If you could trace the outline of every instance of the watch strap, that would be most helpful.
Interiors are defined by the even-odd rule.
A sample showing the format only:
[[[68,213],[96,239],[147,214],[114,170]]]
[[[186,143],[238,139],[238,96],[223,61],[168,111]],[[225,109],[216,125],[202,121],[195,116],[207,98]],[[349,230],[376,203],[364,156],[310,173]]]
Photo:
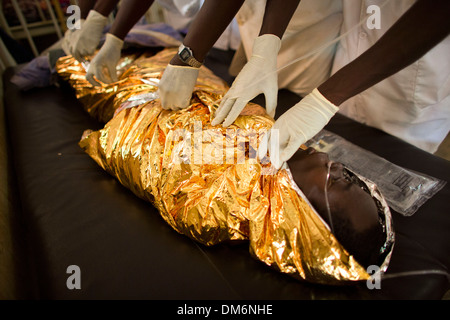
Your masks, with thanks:
[[[193,67],[198,68],[200,68],[203,64],[196,59],[194,58],[192,50],[188,47],[187,47],[182,44],[181,44],[178,51],[178,55],[182,61]]]

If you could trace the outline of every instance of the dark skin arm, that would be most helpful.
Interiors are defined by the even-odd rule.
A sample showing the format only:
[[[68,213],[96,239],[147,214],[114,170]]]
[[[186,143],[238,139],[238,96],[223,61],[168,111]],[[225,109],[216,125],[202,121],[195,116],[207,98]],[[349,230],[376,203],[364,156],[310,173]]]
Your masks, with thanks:
[[[437,0],[433,1],[419,0],[369,49],[356,59],[341,69],[317,88],[329,101],[338,106],[346,100],[383,80],[415,62],[450,34],[450,0]]]
[[[109,32],[110,33],[123,40],[128,33],[131,29],[139,20],[143,16],[153,3],[153,0],[123,0],[119,9],[116,17],[113,23]]]
[[[119,9],[116,17],[112,25],[109,33],[110,33],[123,40],[127,34],[151,6],[154,1],[152,0],[123,0]],[[95,4],[92,9],[96,11],[104,16],[108,16],[116,6],[120,0],[84,0],[85,6],[88,9],[87,2],[94,2]]]
[[[259,35],[268,34],[273,34],[277,36],[281,39],[292,17],[300,2],[300,0],[267,0],[266,4],[265,11],[261,28]]]
[[[81,19],[86,19],[87,16],[90,10],[95,6],[96,0],[79,0],[78,3],[80,10]]]
[[[220,0],[207,0],[204,4],[190,27],[185,39],[184,44],[192,49],[195,58],[199,61],[203,61],[209,51],[240,9],[245,0],[230,0],[226,1]],[[262,26],[260,31],[260,35],[267,34],[273,34],[281,38],[285,31],[290,20],[298,5],[301,0],[267,0],[265,9],[265,13]],[[173,65],[187,66],[175,55],[170,63]]]
[[[192,49],[194,56],[198,61],[202,62],[211,48],[233,19],[236,14],[243,4],[244,0],[229,0],[225,1],[221,0],[206,0],[190,26],[187,34],[184,40],[184,44]],[[178,58],[176,54],[170,62],[173,65],[178,65],[185,66],[187,65]]]
[[[97,0],[93,9],[94,10],[106,17],[109,15],[116,6],[119,1],[120,0]]]

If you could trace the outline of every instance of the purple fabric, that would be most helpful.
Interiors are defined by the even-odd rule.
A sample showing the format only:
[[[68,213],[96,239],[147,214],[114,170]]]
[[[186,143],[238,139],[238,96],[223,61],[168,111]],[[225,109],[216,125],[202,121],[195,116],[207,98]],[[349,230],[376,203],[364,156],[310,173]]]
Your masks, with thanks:
[[[51,85],[51,71],[49,63],[47,56],[39,56],[31,61],[26,65],[16,74],[11,78],[11,82],[17,85],[21,90],[25,91],[35,87],[45,87]]]
[[[129,32],[123,41],[131,45],[137,45],[145,47],[167,47],[169,44],[160,39],[146,35]],[[170,26],[163,23],[159,23],[157,24],[152,24],[136,25],[133,29],[145,30],[149,30],[154,31],[168,35],[180,41],[180,43],[183,39],[179,32],[175,30]]]
[[[184,40],[183,39],[182,35],[177,31],[170,26],[164,23],[155,23],[153,24],[136,24],[126,36],[124,40],[124,44],[129,46],[150,47],[167,47],[170,45],[162,40],[148,35],[134,33],[130,32],[137,29],[142,30],[148,30],[162,33],[170,36],[180,41]],[[110,26],[109,24],[104,30],[104,36],[102,37],[101,44],[104,42],[106,33],[109,32]]]

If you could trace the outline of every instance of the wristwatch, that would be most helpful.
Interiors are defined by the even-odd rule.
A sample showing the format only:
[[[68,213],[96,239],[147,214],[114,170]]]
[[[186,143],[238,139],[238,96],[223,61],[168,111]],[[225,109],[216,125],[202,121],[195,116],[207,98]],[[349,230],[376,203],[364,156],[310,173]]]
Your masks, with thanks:
[[[189,47],[183,46],[185,45],[181,44],[178,51],[178,55],[181,60],[185,63],[191,66],[196,68],[200,68],[202,65],[203,64],[194,58],[192,51]]]

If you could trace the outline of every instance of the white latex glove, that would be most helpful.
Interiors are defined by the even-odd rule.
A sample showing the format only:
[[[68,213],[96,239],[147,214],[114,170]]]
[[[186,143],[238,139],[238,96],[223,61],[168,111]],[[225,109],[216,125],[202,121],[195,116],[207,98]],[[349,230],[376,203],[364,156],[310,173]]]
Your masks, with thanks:
[[[90,10],[88,15],[81,28],[74,35],[71,40],[71,44],[69,47],[70,54],[77,60],[80,62],[83,62],[86,55],[92,55],[96,49],[99,43],[105,27],[108,21],[108,18],[93,10]]]
[[[199,68],[184,66],[179,66],[168,64],[160,80],[158,88],[158,93],[161,100],[161,105],[163,109],[177,110],[187,108],[189,105],[193,90],[195,86],[199,72]]]
[[[86,78],[92,85],[97,86],[102,85],[94,79],[94,75],[97,80],[107,84],[118,81],[116,69],[117,64],[121,56],[121,50],[123,45],[123,41],[112,34],[107,33],[105,42],[102,47],[90,63],[86,76]]]
[[[262,139],[258,152],[259,159],[263,159],[269,150],[270,161],[277,170],[296,153],[300,146],[317,134],[329,121],[339,109],[339,108],[325,98],[316,88],[295,105],[277,119],[271,129]]]
[[[261,93],[264,93],[266,101],[266,112],[274,118],[277,101],[278,86],[277,63],[277,57],[281,44],[280,38],[271,34],[266,34],[256,38],[253,45],[252,55],[249,60],[240,72],[234,81],[232,86],[223,98],[221,103],[215,114],[215,117],[211,125],[217,125],[223,122],[223,128],[231,125],[236,119],[249,101]]]
[[[85,20],[86,19],[81,19],[79,20],[80,24],[80,28],[78,29],[69,29],[65,32],[64,37],[61,43],[61,46],[64,51],[66,55],[72,55],[72,53],[70,49],[74,42],[78,37],[81,32],[81,29],[84,24]]]

